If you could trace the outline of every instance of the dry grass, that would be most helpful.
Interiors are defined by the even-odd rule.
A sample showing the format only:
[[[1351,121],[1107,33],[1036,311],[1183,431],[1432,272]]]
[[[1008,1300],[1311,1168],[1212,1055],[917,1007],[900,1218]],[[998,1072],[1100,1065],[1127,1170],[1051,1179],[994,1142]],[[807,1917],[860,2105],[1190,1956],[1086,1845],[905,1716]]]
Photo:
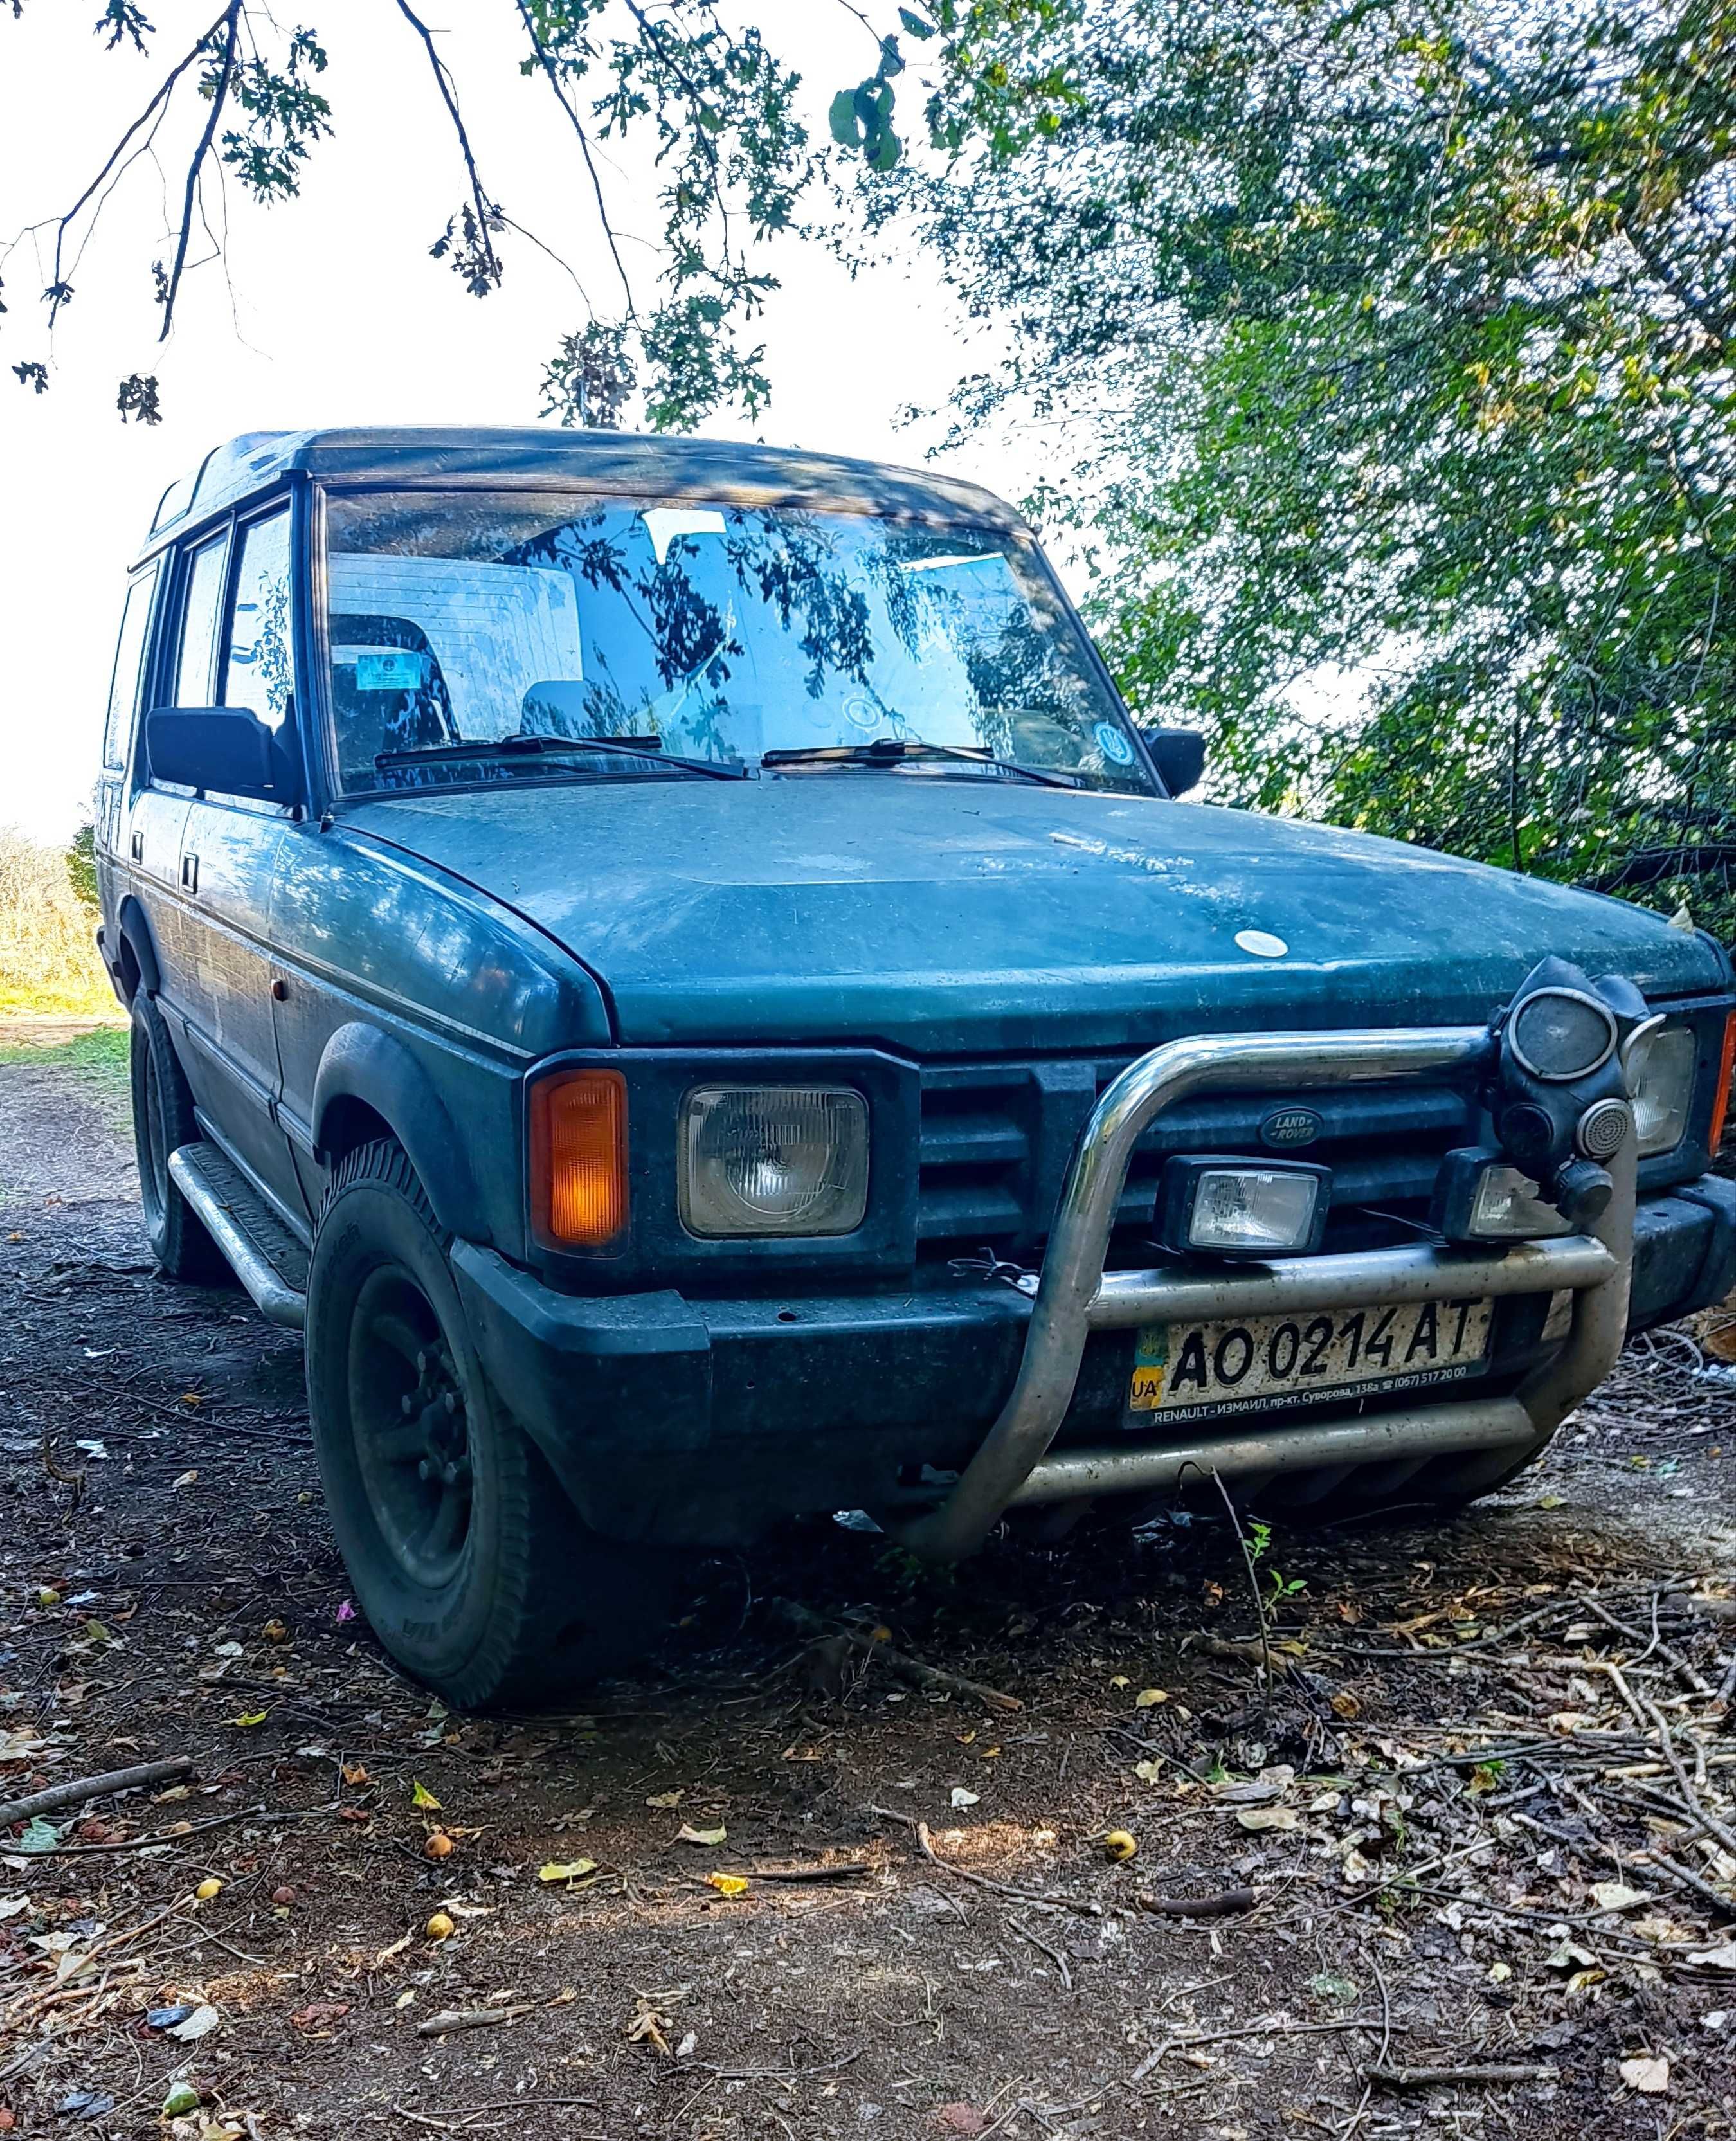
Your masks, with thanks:
[[[93,942],[98,915],[75,891],[64,850],[40,845],[15,830],[0,826],[0,1012],[15,1016],[52,1015],[110,1018],[118,1016],[117,1007]]]

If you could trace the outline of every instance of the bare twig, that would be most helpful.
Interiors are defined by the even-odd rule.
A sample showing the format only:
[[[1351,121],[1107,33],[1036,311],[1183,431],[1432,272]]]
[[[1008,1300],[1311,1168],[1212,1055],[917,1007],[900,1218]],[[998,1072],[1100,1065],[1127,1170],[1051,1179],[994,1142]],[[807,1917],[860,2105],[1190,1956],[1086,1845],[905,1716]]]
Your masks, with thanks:
[[[1242,1886],[1194,1899],[1163,1897],[1141,1892],[1135,1899],[1139,1908],[1151,1914],[1184,1918],[1211,1918],[1242,1913],[1255,1908],[1260,1899],[1257,1890]]]
[[[924,1858],[939,1869],[959,1879],[1017,1900],[1068,1909],[1094,1917],[1104,1916],[1104,1907],[1095,1902],[1055,1892],[1031,1891],[991,1878],[942,1859],[935,1852],[927,1824],[898,1811],[871,1805],[868,1811],[912,1829]]]
[[[239,39],[239,20],[243,0],[232,0],[204,43],[220,35],[224,40],[222,59],[206,121],[188,168],[182,210],[177,229],[173,264],[164,287],[163,319],[159,341],[166,339],[172,327],[175,309],[191,236],[199,179],[213,143],[234,79]]]
[[[1006,1921],[1010,1929],[1043,1954],[1055,1966],[1063,1989],[1070,1992],[1074,1989],[1070,1967],[1064,1953],[1043,1940],[1035,1933],[1016,1918],[1009,1917]]]
[[[1467,2084],[1497,2086],[1520,2085],[1556,2079],[1558,2070],[1550,2065],[1488,2065],[1449,2067],[1390,2067],[1379,2065],[1365,2065],[1360,2070],[1365,2079],[1386,2087],[1401,2089]]]
[[[620,253],[616,231],[612,224],[588,134],[576,107],[568,94],[553,57],[539,33],[526,0],[518,0],[519,11],[536,59],[575,133],[592,185],[603,234],[625,293],[627,318],[634,318],[637,311],[632,284]]]
[[[504,2025],[536,2011],[536,2002],[496,2007],[441,2011],[417,2024],[417,2035],[427,2038]]]
[[[1218,1471],[1214,1468],[1211,1475],[1217,1487],[1234,1528],[1246,1568],[1257,1617],[1263,1696],[1269,1700],[1272,1681],[1266,1602],[1259,1584],[1257,1563],[1242,1526],[1239,1515]]]
[[[499,285],[503,266],[491,241],[497,211],[484,192],[467,130],[460,109],[452,78],[435,44],[433,33],[406,0],[396,0],[400,12],[421,39],[441,98],[454,130],[465,167],[479,253],[480,278],[485,285]]]
[[[0,1804],[0,1829],[66,1807],[81,1804],[88,1799],[115,1794],[142,1786],[172,1780],[189,1774],[194,1766],[191,1757],[184,1755],[134,1765],[129,1768],[63,1782],[22,1798]]]

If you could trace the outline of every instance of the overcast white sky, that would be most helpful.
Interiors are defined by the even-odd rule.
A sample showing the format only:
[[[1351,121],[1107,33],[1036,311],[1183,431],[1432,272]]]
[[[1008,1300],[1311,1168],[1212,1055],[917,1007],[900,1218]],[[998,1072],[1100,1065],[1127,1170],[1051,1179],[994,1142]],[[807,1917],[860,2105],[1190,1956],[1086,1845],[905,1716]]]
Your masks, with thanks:
[[[462,172],[423,57],[389,0],[302,0],[328,46],[336,137],[316,150],[300,201],[262,211],[230,188],[231,268],[204,267],[190,281],[172,344],[159,350],[149,265],[163,253],[171,166],[136,165],[71,278],[77,291],[57,330],[52,389],[37,397],[12,378],[10,366],[47,353],[38,293],[46,279],[27,244],[5,263],[0,357],[0,819],[45,839],[70,833],[90,793],[125,569],[166,483],[236,432],[355,422],[499,424],[536,421],[542,362],[583,313],[563,272],[509,235],[505,288],[477,302],[427,249],[462,191]],[[850,276],[821,249],[790,240],[775,253],[785,286],[765,322],[776,397],[759,427],[720,417],[706,431],[916,462],[942,426],[900,426],[906,403],[932,404],[985,358],[926,264]],[[22,21],[0,6],[0,240],[76,199],[155,83],[154,67],[129,52],[105,53],[90,32],[97,0],[28,0]],[[544,86],[520,77],[510,0],[426,0],[419,12],[440,31],[489,187],[509,214],[560,249],[605,309],[612,298],[606,261],[568,142]],[[831,94],[868,71],[874,48],[843,8],[820,0],[767,0],[752,11],[772,44],[801,66],[816,135]],[[1035,475],[1041,433],[969,448],[957,469],[1016,497]],[[135,370],[160,375],[166,420],[156,429],[121,424],[114,407],[116,381]],[[184,51],[212,14],[211,0],[154,0],[159,55]],[[619,166],[617,219],[652,237],[657,219],[640,169]],[[628,259],[648,290],[657,256],[642,246]]]

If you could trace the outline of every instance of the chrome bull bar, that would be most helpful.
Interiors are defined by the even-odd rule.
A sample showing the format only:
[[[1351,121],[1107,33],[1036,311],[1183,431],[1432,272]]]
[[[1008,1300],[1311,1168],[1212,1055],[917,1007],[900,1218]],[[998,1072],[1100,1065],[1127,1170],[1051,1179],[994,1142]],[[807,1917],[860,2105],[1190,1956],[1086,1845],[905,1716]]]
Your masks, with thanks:
[[[1635,1169],[1631,1130],[1608,1167],[1616,1185],[1609,1207],[1590,1233],[1517,1245],[1502,1253],[1407,1248],[1297,1258],[1235,1271],[1104,1271],[1129,1162],[1139,1137],[1160,1112],[1201,1088],[1297,1090],[1477,1070],[1493,1060],[1494,1042],[1485,1027],[1198,1036],[1165,1044],[1130,1065],[1103,1094],[1078,1138],[1050,1231],[1015,1386],[991,1429],[947,1497],[934,1509],[888,1528],[922,1559],[952,1561],[973,1553],[1009,1508],[1114,1493],[1163,1490],[1193,1475],[1231,1479],[1325,1465],[1344,1466],[1487,1449],[1491,1480],[1542,1442],[1612,1368],[1625,1334],[1632,1253]],[[1316,1309],[1561,1290],[1573,1292],[1572,1320],[1562,1350],[1508,1398],[1436,1405],[1402,1405],[1345,1419],[1189,1440],[1046,1455],[1071,1401],[1089,1332],[1184,1318],[1212,1320]]]

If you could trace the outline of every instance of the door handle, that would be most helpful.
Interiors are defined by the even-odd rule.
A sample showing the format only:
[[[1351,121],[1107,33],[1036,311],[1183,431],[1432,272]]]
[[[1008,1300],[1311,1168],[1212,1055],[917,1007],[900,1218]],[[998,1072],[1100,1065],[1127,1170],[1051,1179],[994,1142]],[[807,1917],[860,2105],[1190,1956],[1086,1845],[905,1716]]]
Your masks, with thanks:
[[[135,829],[131,832],[130,842],[130,853],[131,860],[135,863],[142,862],[144,853],[144,835],[141,829]]]
[[[199,856],[195,854],[189,852],[182,854],[180,878],[182,887],[191,893],[197,895],[199,879]]]

